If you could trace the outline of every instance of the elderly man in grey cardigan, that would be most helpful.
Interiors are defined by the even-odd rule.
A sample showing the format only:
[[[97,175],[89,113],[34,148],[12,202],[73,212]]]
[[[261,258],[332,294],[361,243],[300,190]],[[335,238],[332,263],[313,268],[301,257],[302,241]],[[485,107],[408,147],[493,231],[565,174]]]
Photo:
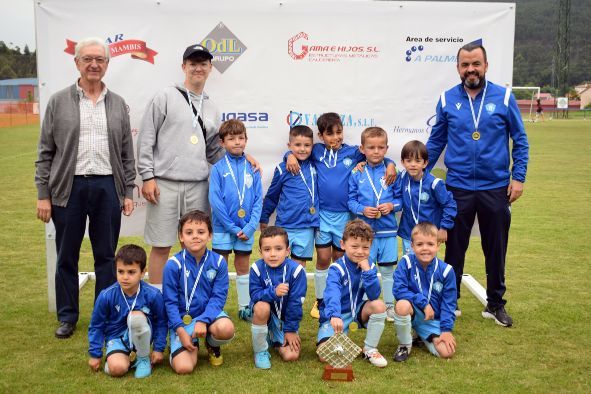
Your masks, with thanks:
[[[131,133],[127,106],[122,98],[108,89],[102,81],[109,64],[110,52],[103,39],[89,38],[79,42],[75,49],[75,64],[81,76],[76,83],[56,93],[50,98],[44,115],[38,148],[35,181],[38,193],[37,208],[37,217],[44,222],[53,220],[56,230],[57,265],[55,279],[57,314],[60,324],[55,333],[57,338],[68,338],[73,334],[79,315],[78,265],[80,248],[85,232],[87,216],[89,220],[89,232],[94,258],[94,267],[96,275],[95,298],[101,291],[115,282],[114,259],[121,223],[121,214],[130,215],[133,210],[132,193],[136,176]]]

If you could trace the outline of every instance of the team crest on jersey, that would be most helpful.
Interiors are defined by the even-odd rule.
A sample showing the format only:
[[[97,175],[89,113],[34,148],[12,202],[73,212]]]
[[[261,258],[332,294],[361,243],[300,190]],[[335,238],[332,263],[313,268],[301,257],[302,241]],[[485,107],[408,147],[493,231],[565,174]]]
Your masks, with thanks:
[[[438,281],[433,284],[433,286],[434,290],[438,293],[442,293],[441,292],[443,288],[443,284],[440,282]]]
[[[253,178],[251,174],[247,173],[245,176],[245,180],[244,180],[246,188],[251,188],[253,183]]]
[[[206,272],[206,277],[210,280],[208,281],[213,281],[215,278],[217,273],[216,270],[212,269],[211,269]]]
[[[380,180],[380,184],[382,188],[382,189],[386,190],[388,188],[388,184],[387,186],[386,181],[384,177],[381,177]]]
[[[494,103],[490,103],[485,106],[485,108],[486,110],[489,115],[493,114],[496,108],[496,105]]]
[[[143,306],[141,309],[141,310],[145,315],[149,315],[150,313],[151,312],[149,307],[147,306]]]
[[[343,160],[343,164],[347,167],[350,167],[352,164],[352,159],[348,158],[346,158]]]
[[[120,312],[120,306],[119,305],[115,305],[115,308],[117,312]]]
[[[421,202],[424,203],[428,201],[429,199],[429,194],[426,192],[422,192],[420,198]]]

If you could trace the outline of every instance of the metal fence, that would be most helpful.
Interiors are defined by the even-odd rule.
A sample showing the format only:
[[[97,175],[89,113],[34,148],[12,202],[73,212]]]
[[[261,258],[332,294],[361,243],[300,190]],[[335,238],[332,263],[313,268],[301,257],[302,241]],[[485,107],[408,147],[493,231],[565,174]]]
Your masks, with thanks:
[[[13,101],[9,102],[0,102],[0,127],[9,127],[23,125],[35,124],[39,123],[39,104],[36,102],[16,102]]]

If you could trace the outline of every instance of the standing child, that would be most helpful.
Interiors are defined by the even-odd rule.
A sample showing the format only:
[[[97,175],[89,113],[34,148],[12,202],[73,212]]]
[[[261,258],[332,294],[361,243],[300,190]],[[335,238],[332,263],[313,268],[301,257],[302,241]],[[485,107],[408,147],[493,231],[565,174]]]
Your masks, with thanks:
[[[319,222],[319,229],[316,234],[315,240],[317,256],[316,268],[314,277],[316,300],[310,313],[313,318],[319,318],[319,305],[322,301],[329,266],[331,261],[337,261],[343,254],[340,243],[345,225],[352,218],[348,206],[348,182],[351,171],[358,163],[366,159],[356,146],[351,146],[343,143],[343,126],[340,115],[332,112],[322,114],[317,120],[318,135],[322,143],[314,144],[312,151],[311,158],[318,172]],[[288,171],[295,173],[300,169],[295,156],[290,154],[286,161]],[[387,184],[391,184],[396,176],[396,169],[394,164],[390,162],[387,168]]]
[[[405,144],[401,152],[401,159],[405,170],[400,174],[395,183],[395,197],[402,199],[402,214],[398,234],[402,238],[404,255],[412,252],[410,239],[412,228],[420,222],[428,222],[433,223],[438,227],[437,240],[440,243],[447,241],[447,231],[453,227],[457,209],[456,203],[451,192],[447,191],[444,181],[434,176],[424,169],[428,166],[428,155],[426,147],[422,142],[415,140]]]
[[[292,258],[305,267],[306,261],[312,260],[314,248],[314,233],[319,224],[317,180],[315,165],[309,159],[312,150],[313,140],[313,132],[308,126],[296,126],[290,129],[288,146],[293,155],[297,158],[300,169],[295,175],[286,170],[286,165],[283,161],[276,167],[273,179],[263,202],[263,211],[261,217],[261,229],[265,228],[273,211],[277,208],[276,226],[284,228],[288,235]]]
[[[243,320],[249,320],[253,317],[250,308],[248,267],[254,239],[254,234],[261,215],[262,205],[262,188],[260,175],[246,159],[244,152],[247,141],[246,127],[240,120],[229,120],[222,123],[219,132],[220,143],[226,150],[226,155],[212,167],[210,178],[209,199],[212,209],[213,235],[212,250],[220,254],[227,262],[230,253],[234,251],[234,263],[237,275],[236,282],[239,308],[238,317]]]
[[[252,340],[256,367],[262,369],[269,369],[271,365],[268,349],[268,339],[278,350],[279,354],[284,361],[295,361],[300,357],[301,341],[298,331],[300,322],[303,314],[302,309],[307,287],[306,273],[302,266],[288,258],[290,251],[287,231],[279,227],[270,226],[263,230],[259,239],[260,250],[262,258],[253,264],[250,270],[250,291],[254,314],[252,325]]]
[[[412,342],[411,327],[414,329],[433,355],[443,358],[450,358],[455,354],[456,342],[452,334],[455,320],[456,295],[456,282],[453,268],[436,257],[439,246],[437,235],[438,231],[436,226],[427,222],[421,222],[412,229],[412,246],[414,253],[405,255],[398,264],[394,278],[394,295],[397,300],[396,307],[395,326],[399,343],[398,349],[394,355],[394,360],[400,362],[405,361],[411,352]]]
[[[172,368],[179,374],[191,373],[195,369],[198,360],[199,338],[203,338],[208,351],[210,363],[216,367],[223,363],[220,346],[228,343],[234,338],[234,325],[223,309],[228,295],[228,273],[226,260],[220,255],[207,249],[207,243],[212,239],[212,226],[209,216],[201,211],[195,210],[184,214],[179,221],[178,234],[183,249],[169,259],[164,268],[163,287],[163,296],[169,322],[170,336],[170,359]]]
[[[375,233],[370,252],[370,263],[376,263],[382,278],[383,297],[386,305],[387,321],[394,321],[394,298],[392,293],[394,266],[398,259],[397,231],[398,227],[394,212],[401,209],[400,200],[394,200],[394,189],[393,185],[388,186],[385,181],[386,169],[384,158],[388,148],[388,137],[386,131],[379,127],[369,127],[362,132],[360,151],[365,155],[367,162],[363,173],[354,169],[349,179],[349,197],[348,206],[351,211],[370,225]]]
[[[379,367],[385,367],[387,363],[386,359],[380,354],[377,348],[384,329],[386,314],[386,306],[379,298],[381,290],[375,264],[369,262],[370,250],[373,237],[373,232],[370,226],[360,219],[356,219],[346,224],[340,244],[345,253],[340,259],[330,265],[324,295],[324,301],[320,306],[320,325],[317,337],[317,345],[327,340],[335,333],[353,331],[360,327],[367,328],[363,351],[364,356],[373,365]]]
[[[142,281],[146,266],[146,253],[141,247],[134,245],[125,245],[120,248],[115,257],[117,282],[101,292],[96,300],[88,332],[90,363],[91,369],[97,371],[100,367],[103,346],[106,341],[106,360],[104,372],[112,376],[122,376],[130,369],[130,353],[135,350],[137,358],[134,365],[136,378],[143,378],[151,375],[152,364],[162,363],[164,350],[166,346],[167,322],[162,295],[158,289]],[[155,350],[150,354],[150,345],[153,340]]]

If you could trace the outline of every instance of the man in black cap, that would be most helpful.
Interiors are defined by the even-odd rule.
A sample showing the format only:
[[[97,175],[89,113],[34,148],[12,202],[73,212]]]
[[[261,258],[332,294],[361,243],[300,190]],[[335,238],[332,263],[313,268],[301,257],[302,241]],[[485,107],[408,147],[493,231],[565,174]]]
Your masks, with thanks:
[[[219,142],[218,132],[221,121],[221,114],[204,90],[205,84],[212,70],[212,55],[207,48],[201,45],[191,45],[184,50],[182,68],[185,78],[183,83],[168,87],[157,93],[150,102],[144,115],[137,143],[138,155],[138,169],[143,181],[142,193],[148,202],[144,235],[146,243],[152,246],[149,258],[148,271],[151,283],[161,288],[163,267],[168,259],[171,247],[178,241],[177,228],[179,219],[184,213],[196,209],[209,213],[208,190],[209,167],[226,154]],[[247,157],[254,164],[258,167],[258,163]]]

